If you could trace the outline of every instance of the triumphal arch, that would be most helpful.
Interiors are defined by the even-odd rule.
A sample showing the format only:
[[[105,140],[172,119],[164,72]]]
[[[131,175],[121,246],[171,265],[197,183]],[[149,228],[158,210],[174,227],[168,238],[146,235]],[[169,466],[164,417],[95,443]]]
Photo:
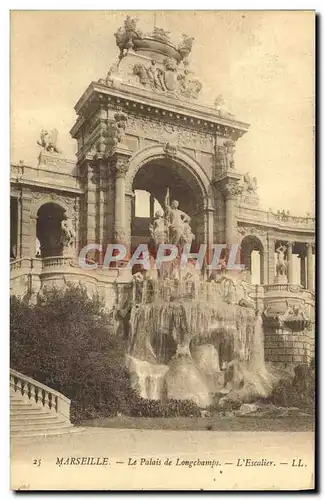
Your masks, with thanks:
[[[149,228],[157,207],[165,207],[166,199],[177,200],[181,208],[189,217],[195,245],[205,243],[209,249],[214,244],[240,245],[240,260],[245,264],[255,299],[262,303],[265,311],[265,357],[277,361],[299,361],[313,349],[313,334],[306,333],[305,326],[313,323],[315,219],[311,216],[297,217],[283,210],[262,210],[259,205],[257,179],[248,172],[244,175],[236,171],[236,144],[249,130],[249,125],[239,121],[228,110],[221,95],[211,104],[202,104],[200,96],[203,84],[192,72],[190,61],[193,38],[184,35],[176,44],[165,30],[156,27],[149,33],[143,33],[134,18],[128,17],[115,34],[117,57],[104,78],[90,84],[75,106],[77,119],[71,130],[71,136],[77,143],[77,160],[67,160],[60,149],[58,132],[43,130],[38,141],[40,152],[37,165],[11,165],[11,279],[12,293],[37,293],[46,286],[65,283],[70,280],[80,282],[101,293],[110,308],[117,302],[120,288],[130,282],[130,276],[122,266],[86,270],[79,267],[77,258],[81,249],[90,244],[124,243],[130,253],[150,237]],[[148,193],[148,213],[140,218],[136,212],[136,194],[139,190]],[[289,351],[274,340],[279,329],[286,332],[298,347]],[[102,257],[93,250],[88,253],[89,260],[100,264]],[[308,315],[309,323],[302,319]]]

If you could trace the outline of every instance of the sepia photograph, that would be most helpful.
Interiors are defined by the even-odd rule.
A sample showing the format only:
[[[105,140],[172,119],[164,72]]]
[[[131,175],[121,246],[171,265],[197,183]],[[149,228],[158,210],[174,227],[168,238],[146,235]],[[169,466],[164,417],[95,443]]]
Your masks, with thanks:
[[[315,11],[309,10],[105,10],[11,10],[10,21],[10,489],[16,491],[302,491],[315,489],[315,342],[315,263],[316,259],[315,180]]]

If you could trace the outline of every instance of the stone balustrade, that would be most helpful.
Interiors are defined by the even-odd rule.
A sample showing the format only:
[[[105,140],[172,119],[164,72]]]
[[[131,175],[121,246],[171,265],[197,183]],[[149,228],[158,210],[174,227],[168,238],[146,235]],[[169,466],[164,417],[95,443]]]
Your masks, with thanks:
[[[293,216],[289,214],[275,213],[268,211],[261,210],[253,208],[239,206],[238,215],[239,221],[242,221],[259,224],[257,225],[271,226],[286,229],[297,229],[313,231],[315,230],[315,218],[311,217],[303,217]]]
[[[15,260],[10,263],[10,294],[19,297],[24,297],[27,293],[31,296],[35,298],[41,289],[61,288],[64,289],[68,283],[74,284],[78,284],[82,283],[90,294],[98,294],[105,302],[108,311],[114,307],[119,287],[123,287],[130,281],[130,277],[123,269],[113,268],[100,268],[93,270],[85,269],[80,266],[76,257],[68,256],[55,256],[43,258],[26,258]]]
[[[32,259],[26,258],[22,258],[20,259],[14,260],[10,262],[10,270],[11,272],[15,271],[19,271],[21,268],[25,267],[24,264],[26,263],[28,268],[29,266],[30,268],[30,260]]]
[[[11,165],[10,179],[12,183],[18,183],[21,185],[26,185],[50,187],[55,186],[55,189],[60,190],[64,189],[66,191],[67,189],[73,192],[81,192],[79,182],[77,176],[77,171],[75,162],[71,161],[52,155],[46,155],[42,154],[42,162],[36,167],[28,165]]]
[[[306,302],[315,305],[315,294],[311,291],[298,284],[269,284],[264,286],[264,296],[267,298],[275,297],[282,298],[288,296],[296,296],[300,299]]]
[[[300,292],[303,290],[303,286],[298,284],[270,284],[268,285],[264,285],[264,288],[265,292],[279,292],[283,291],[292,292]]]
[[[52,257],[46,257],[42,259],[42,267],[44,270],[50,268],[59,267],[63,267],[72,265],[74,260],[72,257],[60,256],[56,256]]]
[[[70,407],[71,401],[60,393],[33,379],[22,374],[15,370],[10,369],[10,388],[15,392],[17,392],[29,400],[29,401],[42,407],[47,411],[51,411],[60,415],[70,422]]]

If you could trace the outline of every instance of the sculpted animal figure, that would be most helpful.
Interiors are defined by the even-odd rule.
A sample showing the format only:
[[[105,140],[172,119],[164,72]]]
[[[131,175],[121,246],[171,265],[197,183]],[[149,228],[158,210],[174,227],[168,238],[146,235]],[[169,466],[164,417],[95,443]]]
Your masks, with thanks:
[[[45,151],[52,152],[61,153],[61,150],[57,147],[57,143],[58,133],[57,129],[53,129],[50,133],[46,130],[42,129],[40,135],[40,140],[37,141],[37,144],[41,146]]]
[[[252,177],[248,171],[244,176],[244,185],[245,191],[250,192],[256,192],[257,188],[257,181],[256,177]]]

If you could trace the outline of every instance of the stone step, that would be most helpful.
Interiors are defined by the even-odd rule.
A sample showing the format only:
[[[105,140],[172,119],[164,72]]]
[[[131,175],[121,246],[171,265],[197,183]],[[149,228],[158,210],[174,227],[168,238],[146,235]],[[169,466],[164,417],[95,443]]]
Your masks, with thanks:
[[[18,421],[11,421],[10,425],[11,429],[22,428],[22,429],[26,428],[33,427],[37,428],[46,426],[48,428],[60,427],[67,425],[71,425],[70,423],[65,420],[58,417],[57,418],[52,420],[45,417],[38,420],[33,419],[29,419],[27,416],[26,418]]]
[[[37,404],[28,402],[20,401],[11,401],[10,404],[10,406],[14,408],[29,407],[33,407],[37,406],[38,408]]]
[[[85,429],[75,427],[64,417],[52,410],[38,403],[32,399],[29,399],[27,395],[22,395],[19,391],[15,391],[11,386],[10,395],[10,429],[12,438],[17,438],[59,435],[80,432]]]
[[[24,406],[23,407],[15,408],[10,408],[10,412],[11,416],[18,415],[29,415],[43,413],[48,413],[41,409],[42,408],[34,407],[29,408]]]
[[[17,429],[11,430],[11,438],[16,439],[14,438],[19,438],[19,439],[23,438],[38,437],[57,436],[75,433],[79,433],[84,432],[85,429],[72,426],[68,424],[64,427],[58,428],[45,428],[41,429],[37,428],[37,429],[33,428],[25,429]]]
[[[31,420],[35,421],[40,420],[44,420],[44,419],[52,421],[52,420],[56,420],[59,416],[57,414],[45,413],[40,411],[40,412],[31,413],[29,412],[20,412],[17,414],[11,414],[11,422],[17,422],[21,421],[23,422],[27,420]]]
[[[11,402],[10,404],[10,408],[20,410],[20,409],[29,408],[35,408],[40,409],[45,408],[41,405],[39,405],[35,403],[27,402]]]

